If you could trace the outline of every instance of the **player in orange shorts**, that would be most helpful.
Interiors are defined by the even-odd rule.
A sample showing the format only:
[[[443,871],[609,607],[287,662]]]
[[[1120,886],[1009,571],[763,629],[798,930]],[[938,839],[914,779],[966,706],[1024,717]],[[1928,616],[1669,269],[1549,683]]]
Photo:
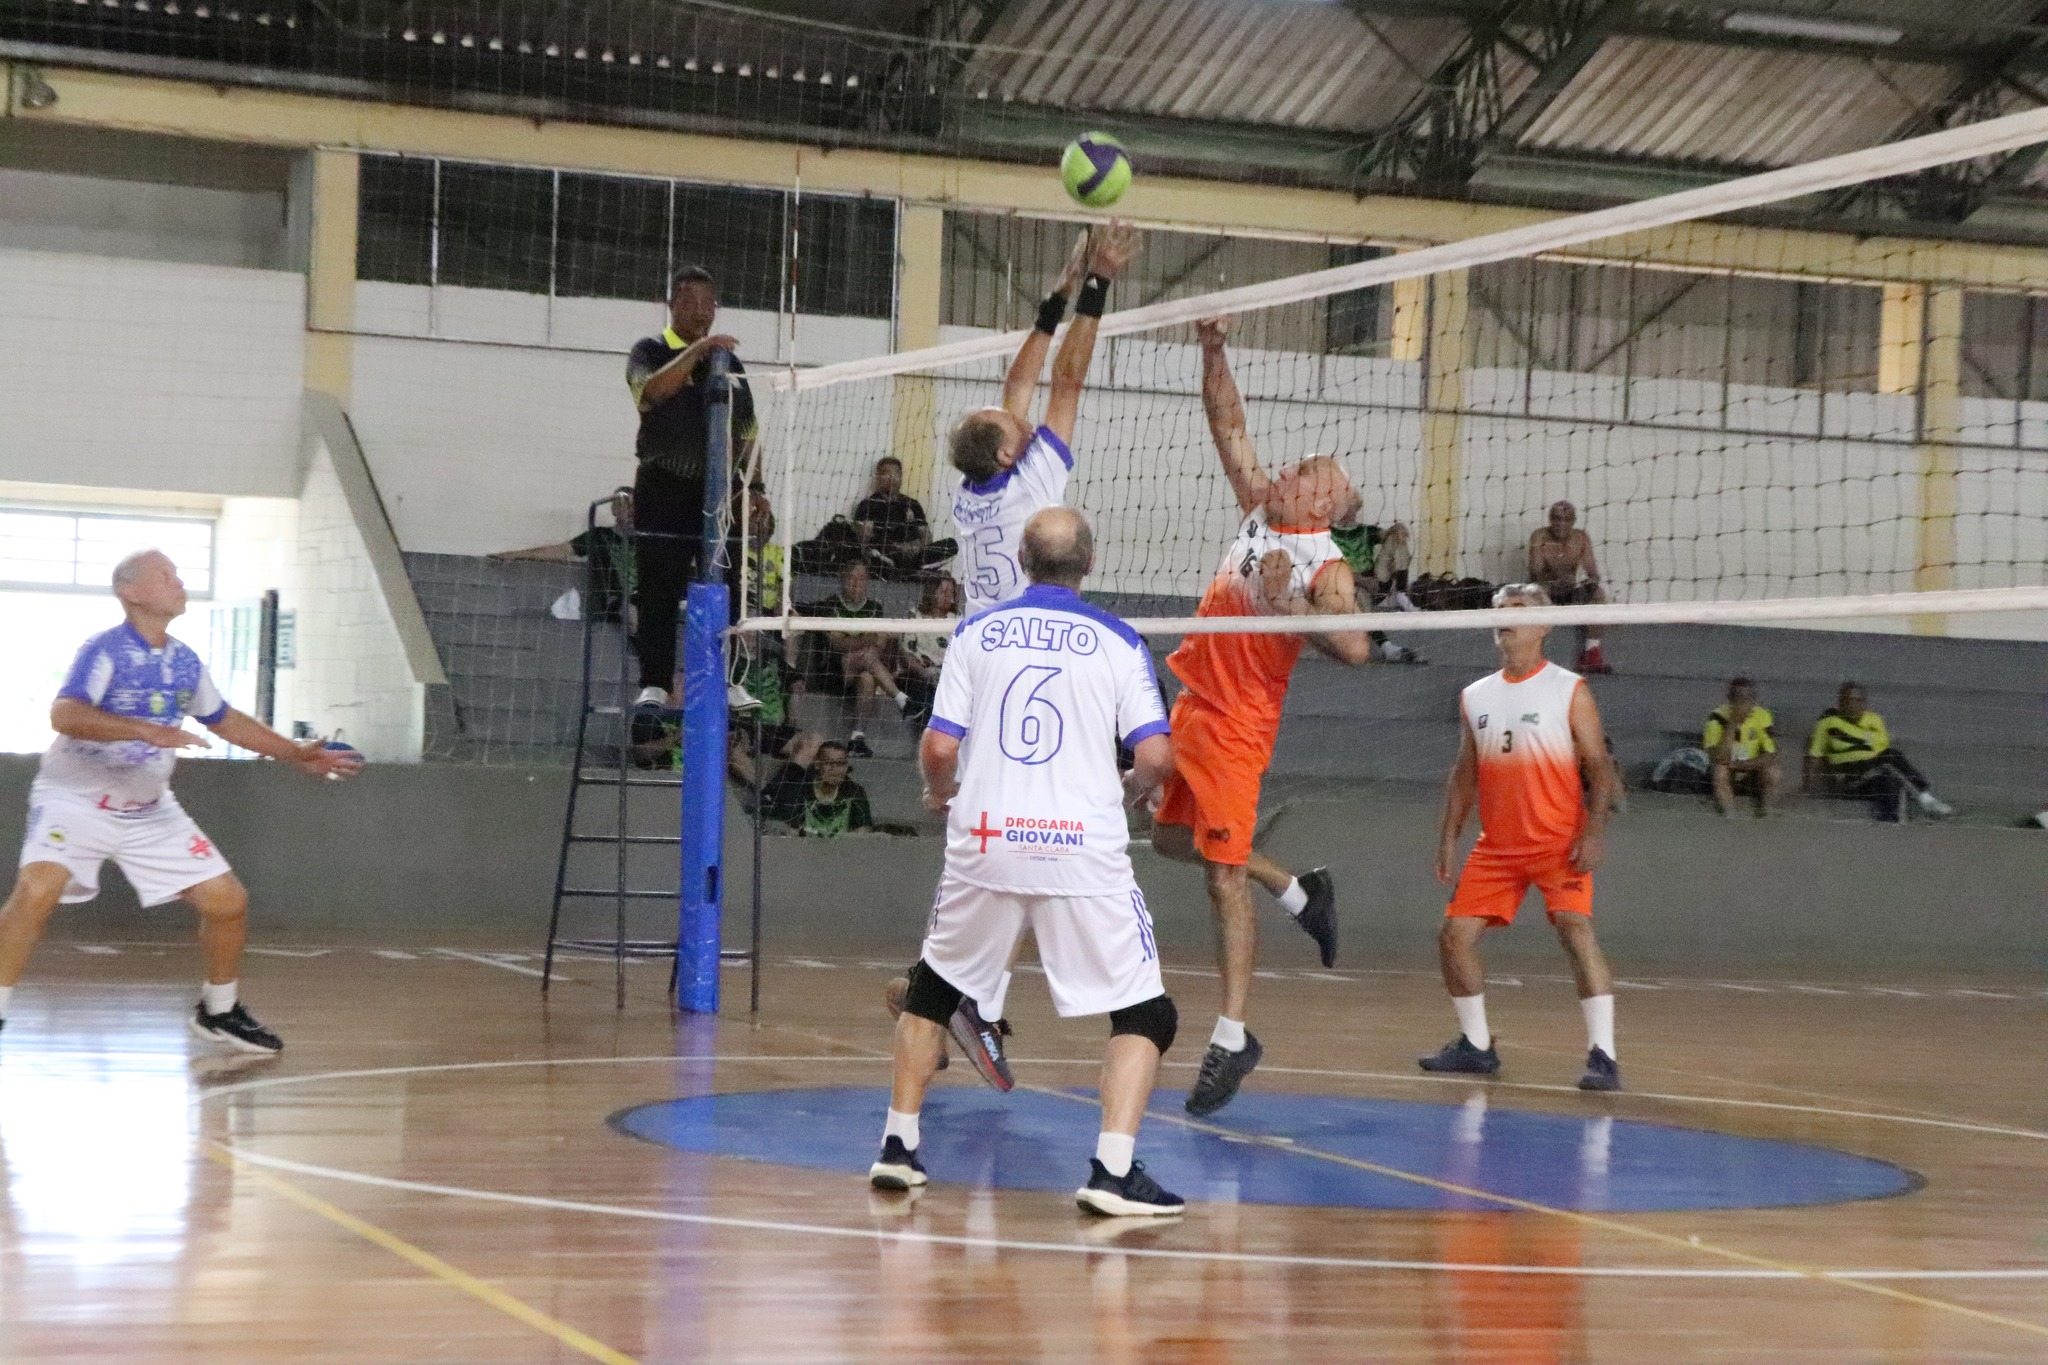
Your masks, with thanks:
[[[1541,891],[1550,921],[1570,961],[1588,1031],[1589,1051],[1580,1089],[1619,1090],[1614,1040],[1612,977],[1591,925],[1593,873],[1602,860],[1604,830],[1617,793],[1597,706],[1580,676],[1546,660],[1542,648],[1549,626],[1512,626],[1493,632],[1503,668],[1465,688],[1461,697],[1461,749],[1446,786],[1436,870],[1440,882],[1452,884],[1459,836],[1476,803],[1482,830],[1458,877],[1439,941],[1443,977],[1461,1025],[1461,1036],[1418,1064],[1426,1071],[1493,1075],[1500,1066],[1484,1011],[1484,970],[1477,946],[1482,933],[1511,924],[1530,886]],[[1493,598],[1495,607],[1549,606],[1549,597],[1537,584],[1504,586]]]
[[[1170,713],[1177,772],[1166,782],[1155,818],[1153,847],[1168,858],[1204,865],[1218,932],[1223,1008],[1185,1107],[1200,1116],[1226,1105],[1263,1053],[1243,1024],[1256,953],[1257,925],[1248,884],[1257,880],[1317,941],[1324,966],[1333,965],[1336,949],[1334,890],[1324,868],[1296,876],[1252,850],[1261,780],[1270,760],[1293,667],[1305,640],[1342,662],[1363,666],[1373,652],[1367,633],[1191,634],[1167,661],[1185,687]],[[1341,466],[1329,456],[1313,456],[1270,477],[1261,469],[1224,351],[1225,322],[1209,318],[1198,325],[1203,367],[1202,395],[1211,433],[1244,518],[1197,611],[1199,616],[1336,614],[1355,612],[1352,571],[1328,531],[1332,516],[1356,497]]]

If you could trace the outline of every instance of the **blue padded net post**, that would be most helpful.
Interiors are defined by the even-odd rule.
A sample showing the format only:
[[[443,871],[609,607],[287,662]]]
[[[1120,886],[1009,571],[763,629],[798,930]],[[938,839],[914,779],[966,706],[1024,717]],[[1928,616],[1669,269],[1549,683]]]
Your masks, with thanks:
[[[700,580],[688,587],[682,645],[682,730],[684,769],[682,792],[680,891],[676,973],[676,1007],[696,1013],[716,1013],[719,1005],[725,796],[724,787],[728,726],[724,634],[730,622],[730,601],[725,576],[727,554],[721,523],[729,501],[730,409],[729,354],[713,349],[707,362],[706,488]]]

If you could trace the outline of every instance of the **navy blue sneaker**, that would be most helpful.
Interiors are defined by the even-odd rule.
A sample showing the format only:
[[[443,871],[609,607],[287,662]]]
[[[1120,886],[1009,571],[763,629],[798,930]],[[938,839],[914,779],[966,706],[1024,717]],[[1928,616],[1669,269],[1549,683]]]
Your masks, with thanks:
[[[982,1018],[974,1001],[964,997],[949,1021],[949,1031],[970,1062],[986,1082],[999,1091],[1007,1093],[1014,1088],[1014,1080],[1004,1053],[1004,1039],[1010,1031],[1005,1020],[987,1021]]]
[[[1621,1087],[1617,1062],[1601,1048],[1596,1047],[1589,1050],[1585,1071],[1577,1084],[1579,1089],[1589,1091],[1618,1091]]]
[[[1318,946],[1322,966],[1327,969],[1335,965],[1337,953],[1337,929],[1333,881],[1327,868],[1316,868],[1298,877],[1299,884],[1307,896],[1307,904],[1296,919],[1299,926],[1314,939]]]
[[[1448,1044],[1431,1056],[1418,1059],[1418,1066],[1426,1072],[1495,1075],[1501,1066],[1496,1048],[1490,1045],[1484,1050],[1475,1047],[1462,1032],[1455,1041]]]
[[[1084,1211],[1111,1217],[1138,1216],[1170,1216],[1185,1212],[1185,1201],[1179,1196],[1165,1190],[1149,1176],[1141,1162],[1134,1161],[1128,1173],[1121,1177],[1111,1176],[1098,1159],[1090,1158],[1090,1181],[1075,1192],[1077,1203]]]
[[[889,1134],[884,1140],[880,1154],[869,1170],[870,1186],[881,1190],[903,1191],[927,1184],[927,1175],[914,1150],[906,1148],[899,1137]]]
[[[1244,1078],[1249,1075],[1262,1058],[1262,1047],[1254,1035],[1247,1031],[1245,1049],[1234,1053],[1212,1043],[1207,1050],[1199,1067],[1197,1079],[1183,1106],[1188,1113],[1201,1117],[1217,1112],[1234,1098]]]
[[[208,1014],[202,1001],[188,1021],[190,1029],[194,1035],[204,1040],[223,1043],[240,1051],[255,1054],[275,1054],[283,1051],[284,1045],[280,1038],[253,1018],[240,1003],[220,1014]]]

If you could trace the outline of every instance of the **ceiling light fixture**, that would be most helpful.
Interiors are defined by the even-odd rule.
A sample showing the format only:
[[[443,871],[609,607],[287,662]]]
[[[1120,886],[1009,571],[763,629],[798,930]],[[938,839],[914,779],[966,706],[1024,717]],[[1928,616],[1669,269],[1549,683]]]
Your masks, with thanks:
[[[1804,38],[1819,41],[1868,46],[1890,46],[1899,43],[1905,36],[1904,30],[1880,24],[1769,12],[1739,11],[1726,16],[1722,24],[1727,31],[1777,37]]]

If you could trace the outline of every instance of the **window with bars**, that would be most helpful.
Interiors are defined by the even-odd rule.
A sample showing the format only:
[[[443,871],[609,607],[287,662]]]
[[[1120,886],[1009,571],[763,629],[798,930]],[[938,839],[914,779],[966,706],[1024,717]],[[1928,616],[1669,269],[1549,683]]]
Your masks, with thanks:
[[[210,597],[213,577],[214,524],[210,519],[155,517],[76,512],[17,506],[0,508],[0,589],[36,591],[107,591],[110,587],[112,570],[121,559],[138,549],[160,549],[174,561],[191,597]]]

